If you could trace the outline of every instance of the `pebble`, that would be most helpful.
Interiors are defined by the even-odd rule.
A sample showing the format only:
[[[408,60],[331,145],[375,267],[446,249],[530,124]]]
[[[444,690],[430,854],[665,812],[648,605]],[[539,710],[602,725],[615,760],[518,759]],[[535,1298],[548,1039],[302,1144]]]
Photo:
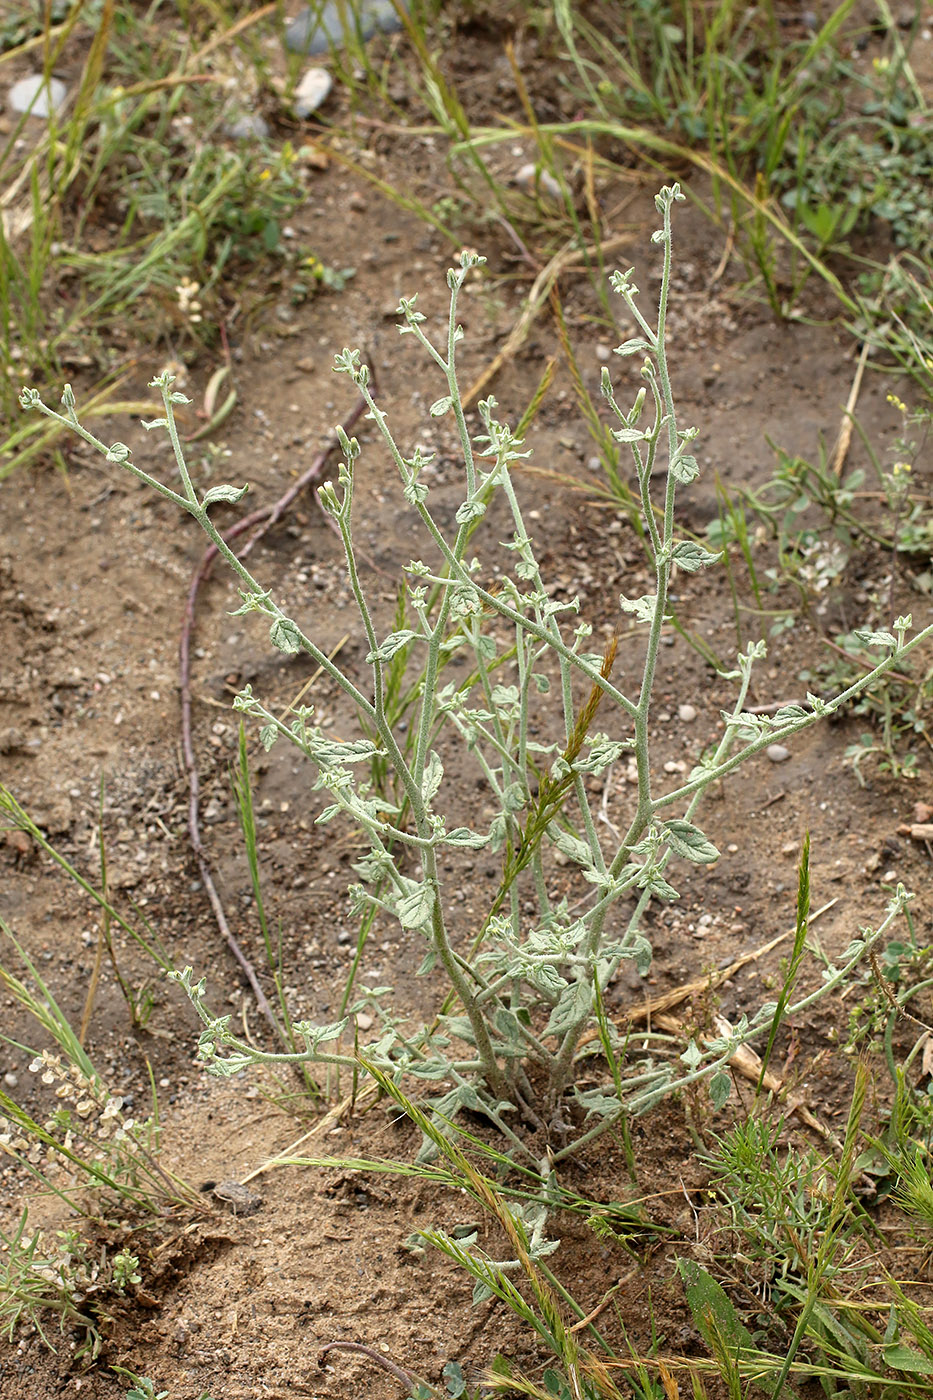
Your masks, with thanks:
[[[307,70],[296,87],[293,104],[295,113],[299,118],[307,118],[322,105],[332,90],[333,80],[330,73],[325,68],[313,67]]]
[[[686,770],[686,765],[683,761],[673,760],[668,760],[663,766],[666,773],[670,774],[681,773]]]
[[[767,758],[774,763],[780,763],[786,761],[790,756],[790,751],[782,745],[778,744],[773,744],[766,749]]]
[[[367,1031],[371,1029],[374,1023],[372,1016],[366,1013],[359,1013],[356,1017],[357,1028],[362,1031]]]
[[[557,180],[547,171],[537,166],[533,163],[527,163],[518,170],[515,176],[515,183],[527,193],[533,195],[539,192],[556,201],[561,199],[561,187]]]
[[[681,721],[685,723],[692,723],[697,717],[697,711],[695,707],[689,703],[685,703],[678,706],[678,716]]]
[[[18,1077],[13,1071],[7,1071],[3,1077],[3,1081],[6,1086],[10,1088],[15,1088],[18,1083]]]
[[[344,28],[341,17],[342,6],[331,0],[321,9],[320,5],[306,7],[286,28],[285,45],[292,52],[307,54],[321,54],[343,46],[349,36],[349,30]],[[403,26],[392,0],[361,0],[351,17],[347,6],[348,25],[352,25],[353,34],[365,41],[377,32],[388,33],[396,32]]]
[[[19,113],[28,113],[32,116],[46,120],[63,105],[67,92],[66,85],[57,78],[51,77],[47,79],[41,75],[31,75],[20,80],[11,87],[8,94],[8,102],[11,109]]]
[[[315,369],[315,361],[311,356],[306,356],[296,361],[295,368],[303,373],[313,373]]]
[[[235,140],[266,139],[270,134],[270,127],[264,117],[259,114],[243,114],[226,125],[226,134]]]

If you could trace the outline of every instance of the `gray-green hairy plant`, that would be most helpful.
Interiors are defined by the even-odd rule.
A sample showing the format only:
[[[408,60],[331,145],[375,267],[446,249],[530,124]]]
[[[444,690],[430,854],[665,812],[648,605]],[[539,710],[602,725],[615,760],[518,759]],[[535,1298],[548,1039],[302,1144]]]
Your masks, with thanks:
[[[190,479],[174,418],[174,406],[185,402],[166,373],[155,380],[166,414],[146,427],[168,431],[181,485],[176,491],[135,466],[125,444],[104,445],[81,426],[69,387],[59,416],[26,389],[21,402],[65,423],[104,454],[194,517],[241,580],[242,613],[264,616],[273,645],[287,654],[305,653],[333,679],[354,706],[368,737],[337,740],[315,723],[313,707],[302,707],[286,723],[246,687],[234,707],[258,719],[265,748],[284,739],[310,759],[328,803],[317,822],[347,816],[369,843],[350,896],[358,914],[378,907],[424,941],[423,970],[442,969],[450,992],[436,1021],[413,1031],[385,1010],[376,1039],[361,1048],[366,1061],[394,1079],[422,1080],[439,1123],[466,1109],[486,1115],[520,1157],[549,1167],[629,1113],[642,1112],[673,1090],[707,1077],[717,1105],[729,1096],[727,1063],[737,1044],[768,1030],[776,1008],[767,1005],[727,1036],[681,1053],[664,1036],[639,1037],[641,1059],[578,1087],[580,1046],[598,1018],[602,1049],[622,1061],[622,1043],[599,1009],[601,995],[626,959],[646,973],[652,957],[642,918],[650,902],[677,899],[668,871],[672,857],[705,866],[720,855],[693,818],[704,792],[747,760],[835,711],[928,639],[931,627],[908,639],[910,617],[864,639],[883,654],[875,670],[829,702],[815,696],[765,717],[745,710],[753,666],[766,652],[759,642],[736,657],[736,696],[718,745],[671,791],[657,792],[650,772],[649,717],[672,576],[711,567],[720,557],[676,533],[676,492],[700,473],[692,448],[698,429],[678,425],[667,355],[666,322],[671,275],[671,210],[683,195],[676,184],[657,195],[663,266],[656,324],[641,314],[630,272],[611,278],[638,328],[616,353],[641,357],[643,384],[628,410],[619,405],[606,369],[601,388],[615,421],[614,438],[629,449],[654,569],[654,589],[643,597],[620,599],[621,610],[644,637],[640,679],[629,694],[613,679],[616,642],[595,653],[577,603],[552,600],[515,487],[514,468],[525,454],[490,398],[478,406],[483,428],[472,436],[457,381],[458,299],[467,276],[485,260],[466,251],[447,275],[451,308],[444,345],[431,343],[415,299],[400,301],[401,333],[412,336],[443,380],[430,414],[451,421],[462,453],[463,497],[449,530],[433,506],[427,456],[418,448],[406,457],[372,393],[369,374],[357,350],[344,350],[335,361],[366,402],[369,419],[397,467],[404,496],[433,548],[406,568],[410,625],[382,636],[358,569],[351,523],[359,442],[339,433],[344,458],[336,482],[322,486],[319,499],[338,527],[366,645],[367,679],[343,671],[226,546],[209,514],[215,502],[237,503],[247,487],[215,486],[200,500]],[[349,1016],[325,1027],[295,1022],[296,1054],[263,1054],[231,1033],[229,1017],[214,1017],[204,1003],[205,984],[188,969],[175,974],[203,1020],[198,1056],[211,1073],[227,1076],[252,1063],[307,1059],[359,1071],[358,1058],[340,1044]],[[500,855],[501,876],[474,942],[459,925],[448,867],[480,850]],[[597,820],[586,785],[625,755],[634,759],[638,791],[622,835]],[[494,814],[483,827],[464,826],[446,770],[457,738],[479,768]],[[510,517],[509,566],[490,588],[469,545],[494,496]],[[403,742],[386,709],[387,676],[402,651],[419,678],[409,737]],[[787,1008],[789,1015],[837,986],[896,916],[906,896],[900,888],[882,926],[856,939],[816,993]],[[582,882],[576,904],[555,895],[554,858],[577,868]],[[376,763],[393,774],[395,802],[371,782]],[[458,654],[469,661],[467,680],[449,681],[447,663]],[[547,1134],[548,1154],[525,1132],[522,1124]],[[559,736],[541,737],[552,719]]]

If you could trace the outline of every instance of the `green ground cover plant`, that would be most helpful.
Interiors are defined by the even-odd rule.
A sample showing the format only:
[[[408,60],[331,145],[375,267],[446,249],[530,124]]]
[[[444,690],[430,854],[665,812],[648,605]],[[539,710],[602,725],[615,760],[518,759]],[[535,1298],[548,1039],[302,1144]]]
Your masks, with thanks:
[[[134,1116],[123,1096],[112,1091],[90,1057],[34,962],[0,919],[0,931],[24,964],[28,980],[16,977],[0,964],[0,981],[34,1020],[37,1032],[57,1047],[37,1052],[5,1035],[0,1040],[32,1056],[29,1068],[47,1101],[45,1114],[25,1108],[6,1088],[0,1089],[0,1154],[18,1165],[37,1191],[56,1198],[67,1208],[69,1224],[55,1233],[31,1227],[29,1206],[24,1206],[14,1229],[0,1231],[0,1327],[10,1341],[23,1321],[29,1322],[52,1350],[56,1347],[46,1328],[49,1314],[57,1320],[60,1336],[78,1333],[77,1356],[92,1359],[98,1356],[114,1302],[141,1280],[138,1256],[118,1240],[132,1235],[126,1222],[135,1221],[134,1244],[171,1211],[200,1205],[197,1191],[161,1165],[158,1099],[152,1082],[152,1111],[144,1120]],[[93,1238],[96,1228],[104,1237],[108,1225],[111,1232],[105,1244]]]
[[[252,314],[258,297],[246,290],[258,267],[288,283],[296,302],[322,286],[339,288],[353,269],[329,269],[308,247],[287,241],[282,232],[290,214],[307,199],[309,170],[301,148],[260,137],[246,144],[229,133],[260,92],[273,89],[261,49],[251,41],[255,18],[221,6],[185,5],[181,17],[159,2],[146,9],[78,0],[62,8],[44,7],[0,54],[0,67],[40,56],[46,80],[66,54],[83,53],[83,68],[65,108],[27,141],[25,115],[0,146],[0,407],[10,416],[22,377],[54,384],[68,363],[88,366],[98,377],[99,401],[90,412],[152,411],[142,403],[124,404],[117,390],[130,353],[126,323],[152,344],[167,336],[178,355],[221,346],[223,323],[232,316]],[[34,424],[8,433],[0,446],[0,479],[48,448],[55,435],[36,435]]]
[[[891,608],[898,585],[907,582],[921,597],[931,590],[929,499],[916,477],[929,452],[931,414],[927,406],[910,407],[893,392],[887,400],[900,413],[903,425],[881,456],[856,418],[850,419],[870,463],[842,473],[821,441],[816,460],[792,455],[775,445],[774,475],[761,487],[729,492],[719,483],[720,514],[706,528],[707,541],[725,554],[739,637],[748,621],[770,619],[770,636],[792,628],[802,613],[813,618],[845,593],[854,560],[868,549],[880,555],[887,581],[872,590],[867,607],[876,621]],[[929,663],[913,660],[852,700],[851,714],[871,720],[871,726],[849,747],[848,756],[860,786],[872,770],[909,778],[918,773],[918,745],[930,746],[929,717],[933,680]],[[817,664],[801,670],[797,679],[822,694],[832,695],[874,666],[862,629],[824,629],[824,654]],[[737,573],[742,570],[753,598],[747,603],[740,600]],[[789,607],[780,604],[790,589],[796,596]]]
[[[856,337],[875,346],[882,360],[922,379],[933,356],[929,333],[930,261],[916,252],[917,230],[924,225],[931,112],[910,64],[910,49],[924,18],[920,0],[904,36],[884,0],[873,23],[844,0],[818,19],[804,13],[789,33],[774,5],[746,6],[725,0],[704,7],[687,0],[626,5],[623,16],[611,0],[584,7],[569,0],[554,0],[548,7],[518,12],[557,62],[558,94],[547,102],[532,96],[515,49],[508,49],[521,117],[496,125],[471,123],[455,74],[444,64],[416,14],[405,25],[414,51],[408,104],[428,116],[449,148],[448,165],[458,193],[431,206],[354,164],[357,171],[451,238],[464,215],[507,227],[520,246],[533,248],[539,265],[555,271],[570,254],[588,268],[608,322],[613,308],[602,296],[608,258],[606,221],[596,192],[607,180],[629,177],[631,152],[639,164],[687,168],[682,183],[690,196],[729,236],[746,267],[751,293],[762,296],[779,319],[809,314],[803,293],[811,276],[825,284]],[[519,136],[533,151],[535,180],[518,187],[502,153]],[[364,63],[365,90],[403,123],[412,119],[389,98],[388,73]],[[890,259],[871,259],[853,241],[878,226],[888,228],[895,245]],[[884,50],[864,72],[856,54],[880,37]],[[554,119],[555,106],[573,115],[566,120]]]

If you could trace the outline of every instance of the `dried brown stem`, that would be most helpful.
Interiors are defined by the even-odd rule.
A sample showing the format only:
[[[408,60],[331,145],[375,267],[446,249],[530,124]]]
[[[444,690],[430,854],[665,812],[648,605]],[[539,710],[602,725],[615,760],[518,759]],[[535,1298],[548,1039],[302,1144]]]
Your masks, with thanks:
[[[364,1355],[396,1378],[411,1391],[416,1383],[416,1378],[381,1354],[365,1344],[338,1340],[329,1343],[324,1346],[318,1356],[318,1365],[322,1366],[326,1355],[330,1350],[337,1349],[359,1353]]]

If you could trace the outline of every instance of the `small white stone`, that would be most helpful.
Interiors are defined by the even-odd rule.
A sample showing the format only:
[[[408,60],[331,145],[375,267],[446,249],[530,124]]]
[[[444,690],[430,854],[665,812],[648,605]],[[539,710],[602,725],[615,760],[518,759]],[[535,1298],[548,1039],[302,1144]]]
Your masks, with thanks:
[[[558,182],[548,171],[541,168],[532,163],[527,163],[520,168],[514,178],[517,185],[527,193],[532,195],[539,192],[554,200],[561,200],[561,188]]]
[[[67,92],[65,84],[57,78],[51,77],[47,79],[41,75],[31,75],[20,80],[11,87],[8,96],[9,105],[13,111],[48,120],[51,115],[60,108],[65,99]]]
[[[367,1031],[371,1029],[373,1025],[373,1017],[366,1013],[358,1013],[356,1019],[357,1026],[360,1031]]]
[[[691,723],[697,718],[697,710],[692,704],[686,703],[678,706],[678,716],[681,721],[685,723]]]
[[[226,130],[228,136],[237,140],[264,139],[268,137],[270,133],[269,124],[262,115],[254,113],[245,113],[228,123]]]
[[[6,1086],[10,1088],[16,1087],[18,1083],[18,1077],[13,1071],[7,1071],[3,1077],[3,1081]]]
[[[666,773],[670,774],[681,773],[686,770],[686,765],[683,761],[669,760],[663,766]]]
[[[308,117],[322,105],[332,90],[333,82],[331,75],[326,69],[314,67],[307,70],[301,79],[296,89],[294,99],[294,108],[296,115],[300,118]]]
[[[778,744],[773,744],[767,748],[766,753],[768,759],[774,763],[780,763],[786,761],[790,756],[790,751],[782,745]]]

